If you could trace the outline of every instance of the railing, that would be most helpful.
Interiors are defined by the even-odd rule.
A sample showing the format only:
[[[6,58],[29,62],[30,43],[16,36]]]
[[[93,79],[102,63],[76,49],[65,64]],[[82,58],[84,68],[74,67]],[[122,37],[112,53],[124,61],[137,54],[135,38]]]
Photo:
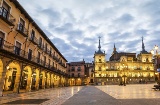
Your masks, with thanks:
[[[4,7],[0,7],[0,17],[3,18],[4,22],[5,20],[9,25],[14,26],[15,18],[10,14],[8,10],[7,11]]]
[[[19,23],[17,27],[17,31],[23,35],[24,37],[28,37],[28,36],[27,33],[28,35],[28,30],[25,28],[23,24]]]
[[[38,39],[35,37],[30,37],[30,42],[31,40],[34,44],[38,45]]]
[[[66,76],[68,75],[66,73],[61,71],[62,70],[57,70],[56,68],[52,67],[51,66],[51,65],[42,60],[38,57],[34,56],[27,52],[19,48],[8,42],[4,40],[3,39],[3,44],[0,44],[0,50],[2,50],[2,49],[9,52],[24,58],[29,60],[30,61],[31,61],[47,68],[53,71]]]
[[[38,47],[42,50],[44,50],[44,47],[42,43],[38,43]]]

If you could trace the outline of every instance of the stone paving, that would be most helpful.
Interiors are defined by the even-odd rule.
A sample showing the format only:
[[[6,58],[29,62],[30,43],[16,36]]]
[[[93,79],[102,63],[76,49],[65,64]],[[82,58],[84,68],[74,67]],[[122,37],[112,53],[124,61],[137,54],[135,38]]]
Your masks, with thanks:
[[[100,86],[79,86],[69,87],[57,88],[41,90],[33,92],[24,93],[18,94],[13,94],[6,96],[0,97],[0,105],[4,104],[11,105],[23,104],[28,105],[38,105],[36,104],[45,105],[160,105],[160,91],[156,91],[152,90],[154,84],[137,84],[139,85],[134,85],[120,86],[116,85]],[[26,102],[24,101],[29,100]]]
[[[11,94],[7,96],[1,97],[0,98],[0,105],[5,103],[12,102],[17,100],[32,99],[49,99],[49,100],[42,103],[40,104],[43,105],[60,105],[75,94],[84,87],[80,86],[76,86],[74,87],[69,87],[57,88],[49,89],[41,90],[33,92],[24,93],[18,94]],[[32,103],[30,103],[30,105],[35,105]],[[19,104],[17,103],[18,104],[13,104],[15,105]],[[26,103],[23,104],[27,105]]]

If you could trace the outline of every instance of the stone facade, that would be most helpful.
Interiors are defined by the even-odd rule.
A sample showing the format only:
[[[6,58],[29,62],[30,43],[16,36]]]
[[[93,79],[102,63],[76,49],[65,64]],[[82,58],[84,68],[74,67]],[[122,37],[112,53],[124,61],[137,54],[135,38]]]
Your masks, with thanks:
[[[106,56],[105,52],[102,52],[100,48],[101,48],[100,43],[100,38],[99,41],[99,49],[94,55],[94,59],[95,71],[94,69],[95,75],[95,83],[100,85],[113,84],[119,84],[121,83],[126,84],[141,83],[154,82],[155,80],[155,75],[154,66],[152,60],[152,54],[145,51],[144,47],[143,38],[142,39],[142,51],[136,57],[136,53],[132,53],[122,52],[118,53],[116,50],[115,44],[114,46],[114,50],[111,56],[109,61],[106,61]]]
[[[51,41],[49,39],[45,33],[39,27],[19,3],[17,0],[0,0],[0,95],[1,95],[6,91],[11,91],[17,93],[21,91],[21,90],[26,91],[30,91],[35,90],[55,87],[59,86],[63,86],[68,83],[67,82],[66,65],[67,60],[64,57]]]

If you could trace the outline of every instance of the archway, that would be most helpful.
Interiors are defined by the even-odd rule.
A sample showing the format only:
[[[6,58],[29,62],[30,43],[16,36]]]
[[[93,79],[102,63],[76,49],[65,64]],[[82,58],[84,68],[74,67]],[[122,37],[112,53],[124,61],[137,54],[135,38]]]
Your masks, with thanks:
[[[51,86],[53,89],[54,85],[54,74],[51,74]]]
[[[39,88],[39,79],[40,73],[38,72],[41,72],[37,69],[35,70],[34,70],[32,75],[33,77],[35,86],[34,86],[37,91]]]
[[[46,83],[48,89],[49,87],[50,89],[50,73],[48,71],[47,76],[47,82],[46,80],[47,84]]]
[[[12,62],[8,64],[5,69],[6,69],[6,71],[4,83],[3,90],[5,91],[9,91],[18,92],[18,90],[20,79],[20,73],[21,69],[20,71],[20,65],[16,62]]]
[[[37,69],[33,69],[32,71],[32,75],[31,78],[32,76],[32,81],[31,90],[38,90],[39,88],[39,70]]]
[[[22,90],[31,91],[32,77],[32,71],[30,66],[27,66],[23,69],[22,74],[21,85],[20,89]]]
[[[54,86],[57,87],[58,87],[58,76],[56,75],[54,75]]]
[[[39,80],[40,78],[39,83],[39,89],[45,89],[45,85],[46,77],[46,73],[43,71],[42,70],[39,76]]]

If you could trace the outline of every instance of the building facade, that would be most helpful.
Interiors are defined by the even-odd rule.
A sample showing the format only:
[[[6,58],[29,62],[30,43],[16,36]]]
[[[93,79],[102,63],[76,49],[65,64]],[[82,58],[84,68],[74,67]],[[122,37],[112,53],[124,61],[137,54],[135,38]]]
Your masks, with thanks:
[[[116,48],[114,44],[113,52],[111,56],[109,61],[106,61],[105,58],[106,53],[101,51],[100,38],[99,41],[99,47],[98,45],[99,50],[94,54],[95,78],[95,83],[100,85],[113,84],[119,84],[121,83],[126,84],[139,83],[154,82],[155,80],[155,75],[154,66],[152,60],[152,54],[147,52],[145,49],[145,47],[143,41],[143,37],[142,40],[142,50],[136,57],[136,53],[130,53],[122,52],[118,53],[116,50]]]
[[[3,95],[3,92],[8,91],[18,93],[22,91],[30,91],[35,90],[55,87],[60,86],[65,86],[67,83],[66,64],[67,60],[64,57],[49,39],[46,35],[39,27],[24,9],[19,3],[17,0],[0,0],[0,95]]]
[[[93,63],[87,63],[85,64],[86,66],[85,72],[87,79],[85,80],[87,80],[86,84],[89,85],[94,85],[94,67]]]
[[[77,86],[84,85],[86,82],[85,65],[85,61],[83,60],[84,61],[74,62],[67,63],[67,72],[69,76],[68,83],[70,86]]]

